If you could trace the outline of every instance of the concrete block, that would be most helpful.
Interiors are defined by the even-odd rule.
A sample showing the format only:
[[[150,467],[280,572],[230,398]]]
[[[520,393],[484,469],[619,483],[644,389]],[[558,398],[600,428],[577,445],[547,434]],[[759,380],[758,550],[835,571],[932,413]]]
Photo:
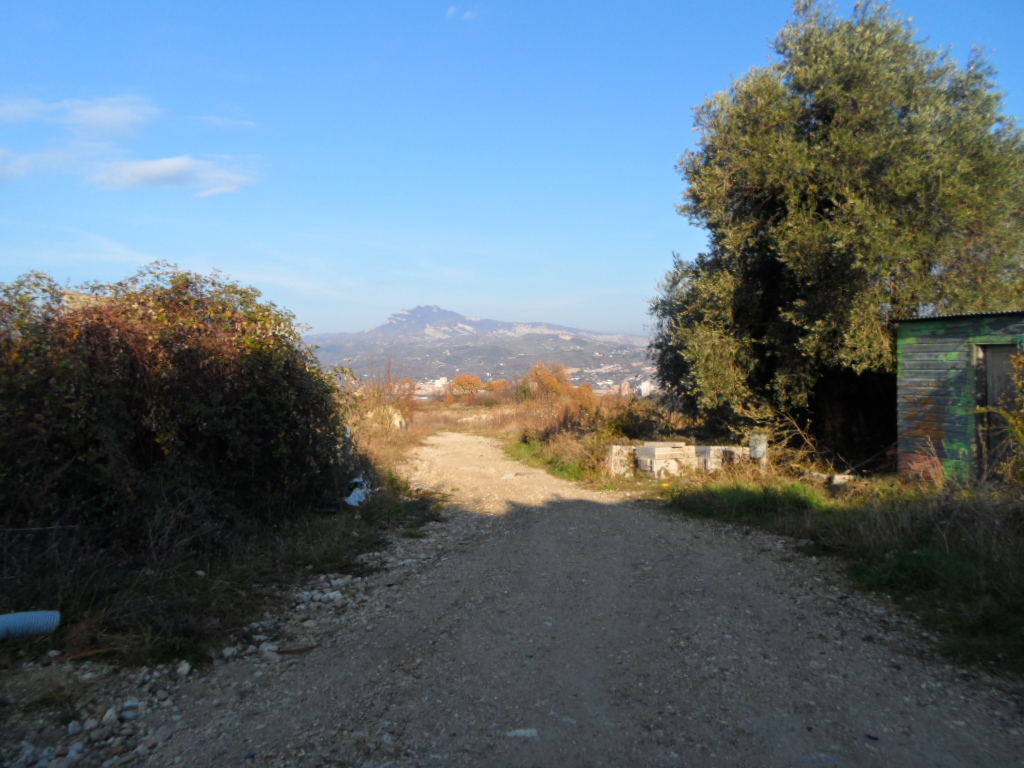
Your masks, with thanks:
[[[715,471],[723,466],[736,464],[750,459],[750,451],[748,447],[736,446],[697,446],[697,452],[698,464],[702,470],[709,472]]]
[[[628,476],[633,474],[636,465],[635,446],[629,446],[611,445],[608,450],[605,470],[608,475],[613,476]]]

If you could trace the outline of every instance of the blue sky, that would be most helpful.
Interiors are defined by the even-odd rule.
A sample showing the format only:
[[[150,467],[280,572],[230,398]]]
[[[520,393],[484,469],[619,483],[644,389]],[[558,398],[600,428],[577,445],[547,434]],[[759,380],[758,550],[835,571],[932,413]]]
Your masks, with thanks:
[[[499,320],[550,322],[608,332],[640,332],[648,324],[647,305],[676,251],[689,259],[703,248],[707,237],[673,211],[684,186],[673,166],[694,140],[692,108],[752,67],[768,63],[771,39],[792,15],[790,0],[579,2],[496,0],[465,4],[419,0],[241,2],[236,0],[127,3],[122,0],[0,0],[0,282],[37,268],[72,284],[121,279],[152,260],[167,260],[203,273],[217,268],[291,311],[314,332],[357,331],[380,325],[390,313],[424,303]],[[1024,118],[1024,2],[1016,0],[909,0],[896,4],[933,46],[951,46],[961,61],[975,44],[987,47],[1010,114]]]

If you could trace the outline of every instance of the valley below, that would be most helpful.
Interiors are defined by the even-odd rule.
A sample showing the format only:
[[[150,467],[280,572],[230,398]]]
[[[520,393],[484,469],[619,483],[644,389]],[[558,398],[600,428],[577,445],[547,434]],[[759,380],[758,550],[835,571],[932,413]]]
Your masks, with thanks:
[[[557,361],[565,365],[574,384],[590,382],[597,386],[611,386],[625,379],[648,379],[654,370],[646,354],[647,338],[626,334],[604,334],[542,323],[513,323],[468,317],[430,305],[392,315],[383,326],[359,333],[307,335],[304,340],[317,347],[316,354],[324,366],[349,365],[360,378],[377,375],[389,367],[396,378],[411,378],[420,382],[471,373],[485,380],[512,379],[524,376],[535,363]]]

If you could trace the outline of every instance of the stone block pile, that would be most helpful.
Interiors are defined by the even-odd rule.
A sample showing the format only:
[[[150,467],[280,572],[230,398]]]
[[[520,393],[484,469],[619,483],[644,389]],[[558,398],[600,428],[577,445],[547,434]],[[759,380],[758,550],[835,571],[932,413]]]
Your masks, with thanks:
[[[766,447],[762,441],[752,440],[750,446],[692,445],[680,442],[666,442],[650,441],[638,446],[610,446],[606,462],[606,472],[613,476],[626,476],[637,472],[654,478],[680,475],[685,471],[713,472],[725,466],[756,460],[763,464],[766,460]]]

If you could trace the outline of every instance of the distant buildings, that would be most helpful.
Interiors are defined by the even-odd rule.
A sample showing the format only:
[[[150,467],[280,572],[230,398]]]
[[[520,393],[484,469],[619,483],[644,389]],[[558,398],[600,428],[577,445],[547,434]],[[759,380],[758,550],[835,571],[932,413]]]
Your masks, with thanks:
[[[422,383],[417,382],[414,394],[415,399],[423,401],[447,396],[449,380],[446,376],[441,378]]]
[[[592,383],[595,394],[628,397],[636,396],[643,397],[648,397],[657,392],[658,388],[651,378],[642,379],[638,376],[622,379],[608,377],[602,378],[593,375],[596,371],[581,371],[592,375],[586,379]],[[417,382],[414,395],[415,400],[426,401],[447,396],[450,381],[447,376],[424,382]],[[572,373],[578,373],[580,369],[575,369]],[[574,374],[573,379],[582,378]]]

